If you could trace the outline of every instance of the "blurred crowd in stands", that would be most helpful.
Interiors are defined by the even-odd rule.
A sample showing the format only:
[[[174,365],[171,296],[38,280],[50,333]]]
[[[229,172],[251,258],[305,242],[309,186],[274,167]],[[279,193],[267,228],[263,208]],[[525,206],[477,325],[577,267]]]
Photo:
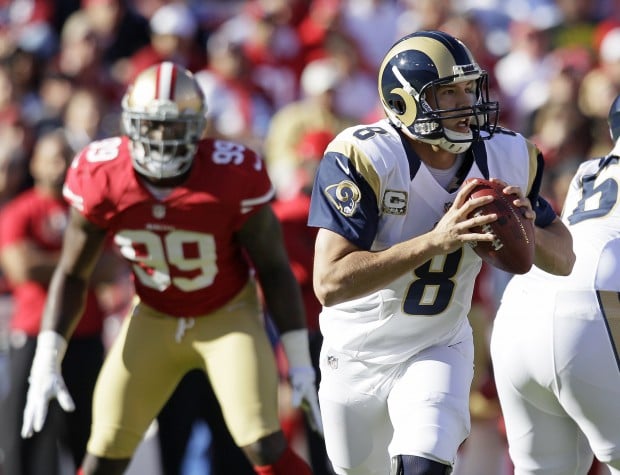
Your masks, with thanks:
[[[94,140],[119,133],[120,101],[126,87],[141,70],[164,59],[179,63],[195,73],[207,97],[209,135],[235,139],[262,153],[281,201],[292,200],[306,188],[313,172],[311,161],[318,159],[328,140],[350,124],[375,121],[384,115],[378,101],[376,72],[381,58],[395,40],[410,32],[423,29],[441,29],[463,40],[490,75],[491,96],[501,102],[500,124],[530,138],[543,151],[546,161],[546,177],[542,192],[560,212],[569,178],[583,159],[606,154],[611,146],[606,120],[611,101],[620,91],[620,0],[135,0],[0,0],[0,207],[34,183],[27,167],[38,139],[50,131],[61,128],[73,153]],[[480,330],[482,355],[472,397],[473,420],[492,421],[492,430],[501,434],[497,420],[501,421],[486,367],[486,331],[495,311],[503,277],[491,270],[482,273],[478,293]],[[1,318],[8,319],[10,290],[3,285],[0,273]],[[109,308],[118,309],[131,296],[120,290],[110,296]],[[502,475],[489,467],[488,457],[480,467],[468,469],[477,475]],[[310,328],[316,330],[317,302],[308,296]],[[297,273],[305,280],[311,296],[311,280],[300,266]]]
[[[74,151],[96,138],[113,135],[118,131],[119,102],[127,84],[145,67],[165,59],[180,63],[197,74],[209,103],[210,133],[239,140],[263,153],[282,197],[290,193],[297,161],[296,146],[306,131],[320,129],[336,132],[351,123],[375,120],[382,115],[376,92],[376,69],[382,56],[396,38],[418,29],[442,29],[462,39],[473,51],[479,63],[491,73],[493,94],[502,104],[501,123],[530,137],[544,151],[549,171],[544,193],[561,206],[563,177],[582,159],[609,148],[605,119],[610,102],[620,89],[620,7],[616,0],[250,0],[17,0],[0,2],[0,130],[2,163],[25,166],[37,138],[50,128],[63,127]]]

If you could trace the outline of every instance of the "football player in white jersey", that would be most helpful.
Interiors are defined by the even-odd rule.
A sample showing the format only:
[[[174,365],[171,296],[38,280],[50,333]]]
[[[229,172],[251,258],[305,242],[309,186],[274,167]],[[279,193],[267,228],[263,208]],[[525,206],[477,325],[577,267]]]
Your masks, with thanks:
[[[571,232],[577,257],[572,273],[565,277],[556,277],[534,267],[527,275],[513,277],[506,289],[494,324],[491,346],[495,377],[506,426],[510,454],[517,475],[579,475],[588,473],[594,455],[614,474],[620,474],[620,369],[618,355],[620,339],[620,165],[620,95],[610,108],[609,123],[614,146],[606,157],[591,159],[580,165],[569,187],[561,217]]]
[[[555,274],[569,274],[573,261],[570,234],[548,204],[537,196],[543,167],[540,152],[519,134],[496,127],[498,104],[488,100],[487,77],[464,44],[442,31],[420,31],[402,38],[387,52],[378,74],[379,93],[387,118],[369,125],[360,125],[344,130],[328,145],[315,181],[309,223],[319,228],[315,249],[314,289],[324,308],[319,319],[325,343],[322,348],[320,399],[327,451],[336,473],[354,475],[443,475],[451,472],[458,448],[468,435],[470,427],[468,402],[473,369],[472,332],[467,318],[475,280],[482,263],[469,244],[493,239],[493,235],[473,233],[471,227],[492,221],[498,217],[466,217],[487,199],[465,200],[473,185],[460,185],[469,177],[495,178],[507,184],[504,189],[536,224],[536,264]]]

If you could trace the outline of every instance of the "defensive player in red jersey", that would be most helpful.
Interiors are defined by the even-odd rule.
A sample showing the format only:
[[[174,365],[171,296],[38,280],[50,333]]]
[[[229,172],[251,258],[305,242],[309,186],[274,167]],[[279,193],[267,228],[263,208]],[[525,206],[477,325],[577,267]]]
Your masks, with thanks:
[[[84,302],[84,290],[106,236],[111,234],[121,253],[132,265],[137,299],[105,361],[94,394],[92,430],[82,468],[83,474],[122,474],[147,428],[185,373],[197,367],[208,374],[235,442],[245,451],[257,474],[300,475],[312,473],[306,463],[289,448],[279,425],[277,403],[277,371],[272,348],[264,330],[254,274],[260,283],[265,302],[279,330],[290,366],[289,376],[294,393],[321,427],[300,291],[289,265],[278,222],[268,204],[274,192],[261,157],[239,143],[201,138],[204,129],[206,105],[200,89],[190,71],[166,61],[143,71],[129,88],[122,102],[123,135],[92,143],[76,156],[68,172],[64,193],[73,208],[60,260],[52,279],[31,377],[22,435],[28,437],[42,425],[50,398],[57,398],[63,407],[70,398],[59,371],[66,340],[73,330]]]

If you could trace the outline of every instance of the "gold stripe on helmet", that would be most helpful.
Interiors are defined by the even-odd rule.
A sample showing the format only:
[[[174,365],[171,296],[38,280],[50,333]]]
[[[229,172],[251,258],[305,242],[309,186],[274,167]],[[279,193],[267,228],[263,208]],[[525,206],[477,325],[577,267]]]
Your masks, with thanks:
[[[412,50],[420,51],[428,56],[433,62],[437,69],[438,78],[451,76],[455,73],[452,67],[456,64],[456,60],[448,48],[440,41],[430,37],[420,36],[415,36],[397,43],[387,55],[380,68],[380,72],[379,77],[382,77],[386,64],[396,55],[402,52]],[[469,51],[465,48],[471,63],[475,62]]]

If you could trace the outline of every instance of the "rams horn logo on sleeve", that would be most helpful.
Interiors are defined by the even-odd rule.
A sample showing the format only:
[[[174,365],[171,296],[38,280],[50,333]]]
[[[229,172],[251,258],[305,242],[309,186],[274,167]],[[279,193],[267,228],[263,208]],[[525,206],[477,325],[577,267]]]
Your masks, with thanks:
[[[326,187],[324,191],[325,194],[340,213],[347,217],[351,217],[355,212],[357,205],[361,198],[361,193],[356,184],[348,180],[344,180],[337,184]]]

